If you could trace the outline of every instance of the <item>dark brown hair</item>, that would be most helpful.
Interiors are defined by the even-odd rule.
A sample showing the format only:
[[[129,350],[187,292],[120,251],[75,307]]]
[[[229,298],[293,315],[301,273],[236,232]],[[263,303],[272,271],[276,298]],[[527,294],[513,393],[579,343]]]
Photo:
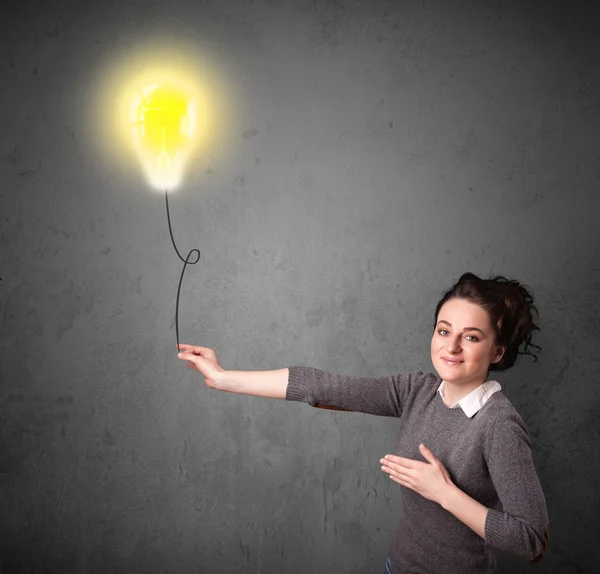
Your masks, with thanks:
[[[538,315],[537,309],[533,303],[533,297],[526,287],[515,280],[510,280],[500,275],[487,279],[482,279],[472,273],[468,272],[463,274],[455,285],[446,292],[436,307],[434,329],[436,324],[439,312],[444,303],[452,299],[465,299],[480,306],[488,312],[495,337],[495,344],[506,348],[503,357],[499,362],[490,364],[489,370],[505,370],[513,366],[518,356],[524,354],[532,356],[536,362],[538,357],[527,350],[529,346],[535,347],[541,352],[540,347],[531,343],[531,337],[534,330],[540,329],[533,321],[532,311]],[[522,343],[524,343],[524,351],[518,351]]]

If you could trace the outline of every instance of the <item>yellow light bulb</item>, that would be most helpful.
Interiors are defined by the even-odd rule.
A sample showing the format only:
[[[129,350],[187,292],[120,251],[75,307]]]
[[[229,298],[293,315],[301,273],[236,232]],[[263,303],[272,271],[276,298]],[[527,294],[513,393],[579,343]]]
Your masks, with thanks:
[[[195,140],[196,122],[195,105],[190,95],[186,90],[172,82],[160,81],[141,88],[131,100],[130,118],[136,150],[144,172],[149,182],[153,187],[163,190],[176,188],[181,182],[186,162],[194,146]]]

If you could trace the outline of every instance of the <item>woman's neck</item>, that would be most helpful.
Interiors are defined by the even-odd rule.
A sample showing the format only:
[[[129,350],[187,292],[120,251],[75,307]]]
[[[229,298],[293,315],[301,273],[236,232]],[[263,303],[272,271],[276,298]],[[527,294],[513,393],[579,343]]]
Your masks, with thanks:
[[[443,396],[445,404],[450,407],[454,406],[456,403],[487,381],[487,376],[486,379],[482,381],[458,382],[452,382],[444,380],[443,391]]]

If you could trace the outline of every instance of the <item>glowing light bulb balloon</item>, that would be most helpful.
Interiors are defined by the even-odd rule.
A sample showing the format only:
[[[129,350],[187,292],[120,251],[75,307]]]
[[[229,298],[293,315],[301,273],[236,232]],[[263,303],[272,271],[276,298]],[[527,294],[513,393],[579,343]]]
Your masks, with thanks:
[[[228,139],[226,126],[231,124],[231,108],[228,94],[235,91],[224,89],[223,79],[216,73],[208,55],[202,55],[197,45],[175,42],[170,44],[139,46],[119,64],[111,65],[101,73],[95,83],[90,104],[89,139],[107,159],[119,165],[119,173],[141,168],[150,187],[164,192],[169,231],[173,246],[183,265],[178,287],[175,308],[175,322],[176,340],[179,345],[179,328],[178,313],[180,292],[185,269],[199,262],[200,250],[192,249],[185,258],[177,248],[171,224],[168,195],[182,183],[186,171],[196,157],[201,161],[215,157],[215,152]]]
[[[170,235],[175,251],[184,264],[181,275],[177,292],[175,319],[177,347],[179,349],[179,330],[178,313],[180,289],[187,264],[197,264],[200,258],[200,252],[196,249],[191,250],[184,260],[175,243],[171,227],[168,202],[168,191],[175,189],[182,180],[185,164],[194,148],[196,129],[196,117],[194,101],[189,91],[172,81],[162,80],[145,85],[134,92],[130,109],[130,121],[135,148],[143,170],[151,186],[164,191]]]
[[[194,148],[196,128],[196,114],[194,102],[185,89],[171,82],[160,82],[141,88],[132,100],[130,117],[135,147],[144,173],[150,185],[156,189],[167,190],[175,189],[181,183],[186,162]]]

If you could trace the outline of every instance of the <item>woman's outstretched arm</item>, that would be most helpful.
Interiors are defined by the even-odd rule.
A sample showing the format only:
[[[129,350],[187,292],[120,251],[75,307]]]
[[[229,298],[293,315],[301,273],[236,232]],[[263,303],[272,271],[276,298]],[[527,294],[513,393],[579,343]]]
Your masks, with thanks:
[[[289,380],[289,368],[282,368],[282,369],[262,371],[224,371],[216,377],[217,384],[216,388],[223,391],[241,394],[246,394],[268,398],[285,399]],[[333,406],[317,403],[314,407],[331,410],[344,411],[348,410],[340,407]]]
[[[215,376],[216,384],[216,389],[228,392],[258,396],[277,399],[285,399],[288,382],[289,370],[287,367],[282,369],[259,371],[236,371],[224,370]]]
[[[208,347],[186,344],[178,344],[179,351],[178,358],[187,362],[189,367],[199,372],[204,376],[206,385],[211,388],[223,391],[241,394],[246,394],[270,398],[285,399],[288,384],[289,368],[283,368],[274,370],[252,371],[236,371],[223,369],[219,363],[214,349]]]
[[[356,377],[325,372],[315,368],[295,366],[272,370],[254,371],[238,371],[226,370],[221,367],[213,349],[205,347],[180,344],[179,358],[188,362],[188,365],[204,375],[207,386],[226,392],[305,402],[314,407],[335,410],[353,411],[386,416],[401,416],[406,398],[420,377],[410,374],[400,374],[376,378]]]

